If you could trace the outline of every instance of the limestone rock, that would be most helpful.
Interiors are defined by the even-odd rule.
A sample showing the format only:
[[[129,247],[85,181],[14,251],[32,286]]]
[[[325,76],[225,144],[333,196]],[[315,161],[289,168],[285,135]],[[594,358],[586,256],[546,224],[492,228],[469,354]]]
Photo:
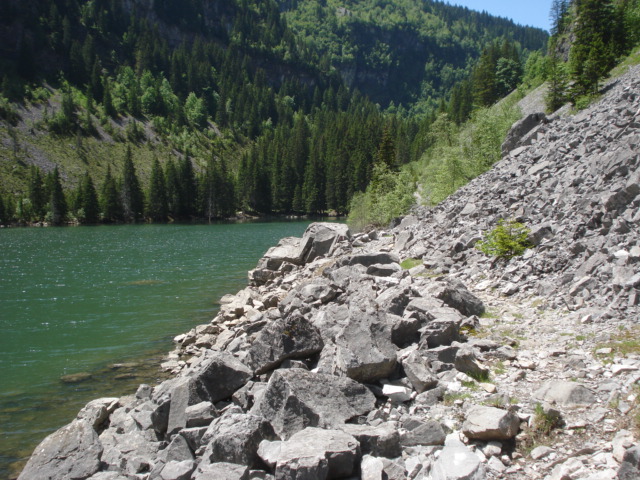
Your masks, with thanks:
[[[492,407],[474,406],[467,412],[465,421],[462,428],[463,433],[470,439],[487,440],[507,440],[515,437],[518,432],[520,423],[518,416],[508,411]]]
[[[258,336],[252,343],[247,353],[246,362],[254,371],[257,376],[276,367],[285,359],[303,359],[320,352],[324,344],[317,328],[304,318],[296,315],[291,315],[286,318],[272,321],[267,323]]]
[[[99,470],[103,447],[97,434],[90,423],[84,420],[76,420],[53,433],[44,439],[37,447],[20,475],[18,480],[71,479],[85,479],[91,476]]]
[[[366,387],[348,378],[309,372],[301,369],[276,370],[271,377],[263,396],[253,410],[266,418],[280,437],[286,439],[308,426],[317,426],[325,428],[335,427],[358,415],[366,414],[373,409],[376,399]]]
[[[478,456],[473,453],[464,446],[454,445],[456,446],[445,446],[437,460],[434,464],[431,471],[431,480],[486,480],[486,471]]]
[[[257,452],[259,444],[264,440],[273,440],[278,439],[270,424],[263,418],[253,415],[231,413],[218,418],[210,425],[201,442],[207,446],[203,456],[203,462],[213,463],[225,461],[250,466],[256,466],[258,459]]]
[[[587,406],[596,402],[596,398],[593,392],[581,384],[574,382],[569,382],[557,380],[553,380],[545,383],[534,393],[534,398],[546,402],[566,407],[572,407]]]
[[[270,445],[270,442],[266,441],[261,444],[258,452],[263,460],[274,470],[276,479],[301,478],[342,478],[353,474],[358,464],[360,457],[360,451],[358,441],[352,436],[342,431],[308,427],[293,435],[289,440]]]
[[[375,427],[367,425],[345,424],[338,428],[351,435],[357,439],[360,445],[360,450],[363,455],[371,455],[377,457],[395,458],[401,455],[400,435],[395,427],[392,423],[384,423]]]

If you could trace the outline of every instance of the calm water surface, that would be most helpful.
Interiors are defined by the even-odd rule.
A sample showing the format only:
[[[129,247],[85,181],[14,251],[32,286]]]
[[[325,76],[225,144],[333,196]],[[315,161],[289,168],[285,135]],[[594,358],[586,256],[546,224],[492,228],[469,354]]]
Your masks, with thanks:
[[[223,294],[235,292],[246,285],[246,274],[269,247],[285,236],[301,236],[309,221],[202,225],[157,225],[8,229],[0,229],[0,478],[10,477],[45,435],[69,422],[86,402],[100,396],[116,396],[135,392],[136,385],[161,380],[157,361],[170,349],[172,337],[210,319],[216,314],[216,303]],[[64,383],[60,377],[80,373],[90,377],[80,383]]]

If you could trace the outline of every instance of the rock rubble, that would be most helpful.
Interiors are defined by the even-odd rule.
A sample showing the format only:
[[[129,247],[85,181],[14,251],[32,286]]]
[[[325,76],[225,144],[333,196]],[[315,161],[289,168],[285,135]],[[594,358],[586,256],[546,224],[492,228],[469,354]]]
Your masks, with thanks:
[[[640,479],[640,450],[630,413],[639,406],[640,356],[617,349],[616,340],[626,331],[634,342],[640,313],[640,68],[635,68],[609,86],[601,101],[574,116],[529,119],[505,144],[505,157],[492,169],[434,208],[418,208],[387,230],[354,235],[342,224],[312,223],[301,239],[286,238],[268,252],[249,275],[249,287],[222,299],[220,313],[211,321],[175,338],[176,348],[162,365],[176,375],[156,387],[141,385],[134,396],[97,400],[87,405],[73,422],[45,439],[34,453],[19,479],[137,480],[274,479],[324,479],[335,478],[444,480],[525,479],[563,480]],[[500,219],[517,219],[529,227],[532,246],[523,256],[504,261],[487,258],[473,246]],[[421,260],[418,266],[405,271],[399,263],[408,258]]]

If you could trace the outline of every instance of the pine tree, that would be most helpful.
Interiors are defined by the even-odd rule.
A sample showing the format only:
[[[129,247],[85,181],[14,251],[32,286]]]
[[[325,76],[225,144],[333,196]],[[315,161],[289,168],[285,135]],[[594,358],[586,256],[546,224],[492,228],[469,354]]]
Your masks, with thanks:
[[[97,193],[91,177],[87,171],[82,180],[79,193],[80,199],[80,205],[84,214],[82,223],[91,224],[95,224],[99,222],[100,208]]]
[[[546,108],[549,113],[554,112],[565,104],[567,99],[567,93],[568,83],[564,65],[553,43],[550,47],[549,58],[548,90],[545,98]]]
[[[614,47],[612,39],[613,14],[614,16],[613,4],[611,0],[581,0],[577,2],[578,14],[577,24],[574,31],[575,37],[570,54],[571,77],[574,82],[574,95],[577,96],[597,93],[600,80],[615,62]]]
[[[56,167],[53,172],[48,175],[46,181],[47,190],[49,197],[49,207],[48,216],[52,225],[61,225],[66,219],[68,209],[63,189],[61,183],[58,168]]]
[[[42,177],[40,169],[33,165],[30,170],[30,175],[28,189],[28,197],[30,201],[33,218],[30,220],[38,221],[42,221],[45,215],[47,207],[47,196],[45,189],[44,181]]]
[[[195,215],[196,211],[196,196],[197,188],[196,181],[191,160],[188,155],[185,155],[180,163],[179,172],[179,195],[180,201],[179,216],[186,219]]]
[[[166,192],[166,187],[164,175],[158,159],[154,158],[152,166],[150,182],[148,195],[147,214],[148,218],[155,222],[162,222],[166,220],[168,210]]]
[[[8,223],[7,214],[4,201],[2,196],[0,193],[0,225],[4,225]]]
[[[127,145],[123,168],[122,181],[122,185],[120,193],[123,210],[124,219],[130,222],[134,222],[142,217],[144,209],[144,197],[136,173],[132,158],[131,145]]]
[[[385,164],[390,169],[396,169],[396,153],[395,142],[391,133],[391,130],[387,125],[382,134],[382,138],[379,145],[376,157],[376,161]]]
[[[110,167],[108,167],[102,187],[100,200],[102,212],[103,221],[107,223],[112,223],[120,221],[122,218],[122,207],[116,181],[112,176]]]

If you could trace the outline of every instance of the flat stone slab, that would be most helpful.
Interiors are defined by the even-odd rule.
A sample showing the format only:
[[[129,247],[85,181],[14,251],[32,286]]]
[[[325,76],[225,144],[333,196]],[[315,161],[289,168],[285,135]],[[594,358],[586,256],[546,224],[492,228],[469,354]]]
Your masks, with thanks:
[[[520,423],[518,416],[509,411],[492,407],[478,406],[471,408],[467,413],[465,421],[462,428],[463,433],[470,439],[487,440],[507,440],[515,437],[518,432]]]
[[[597,399],[594,393],[583,385],[575,382],[570,382],[558,380],[553,380],[545,383],[533,394],[534,398],[541,401],[566,407],[582,407],[591,405],[595,403]]]

